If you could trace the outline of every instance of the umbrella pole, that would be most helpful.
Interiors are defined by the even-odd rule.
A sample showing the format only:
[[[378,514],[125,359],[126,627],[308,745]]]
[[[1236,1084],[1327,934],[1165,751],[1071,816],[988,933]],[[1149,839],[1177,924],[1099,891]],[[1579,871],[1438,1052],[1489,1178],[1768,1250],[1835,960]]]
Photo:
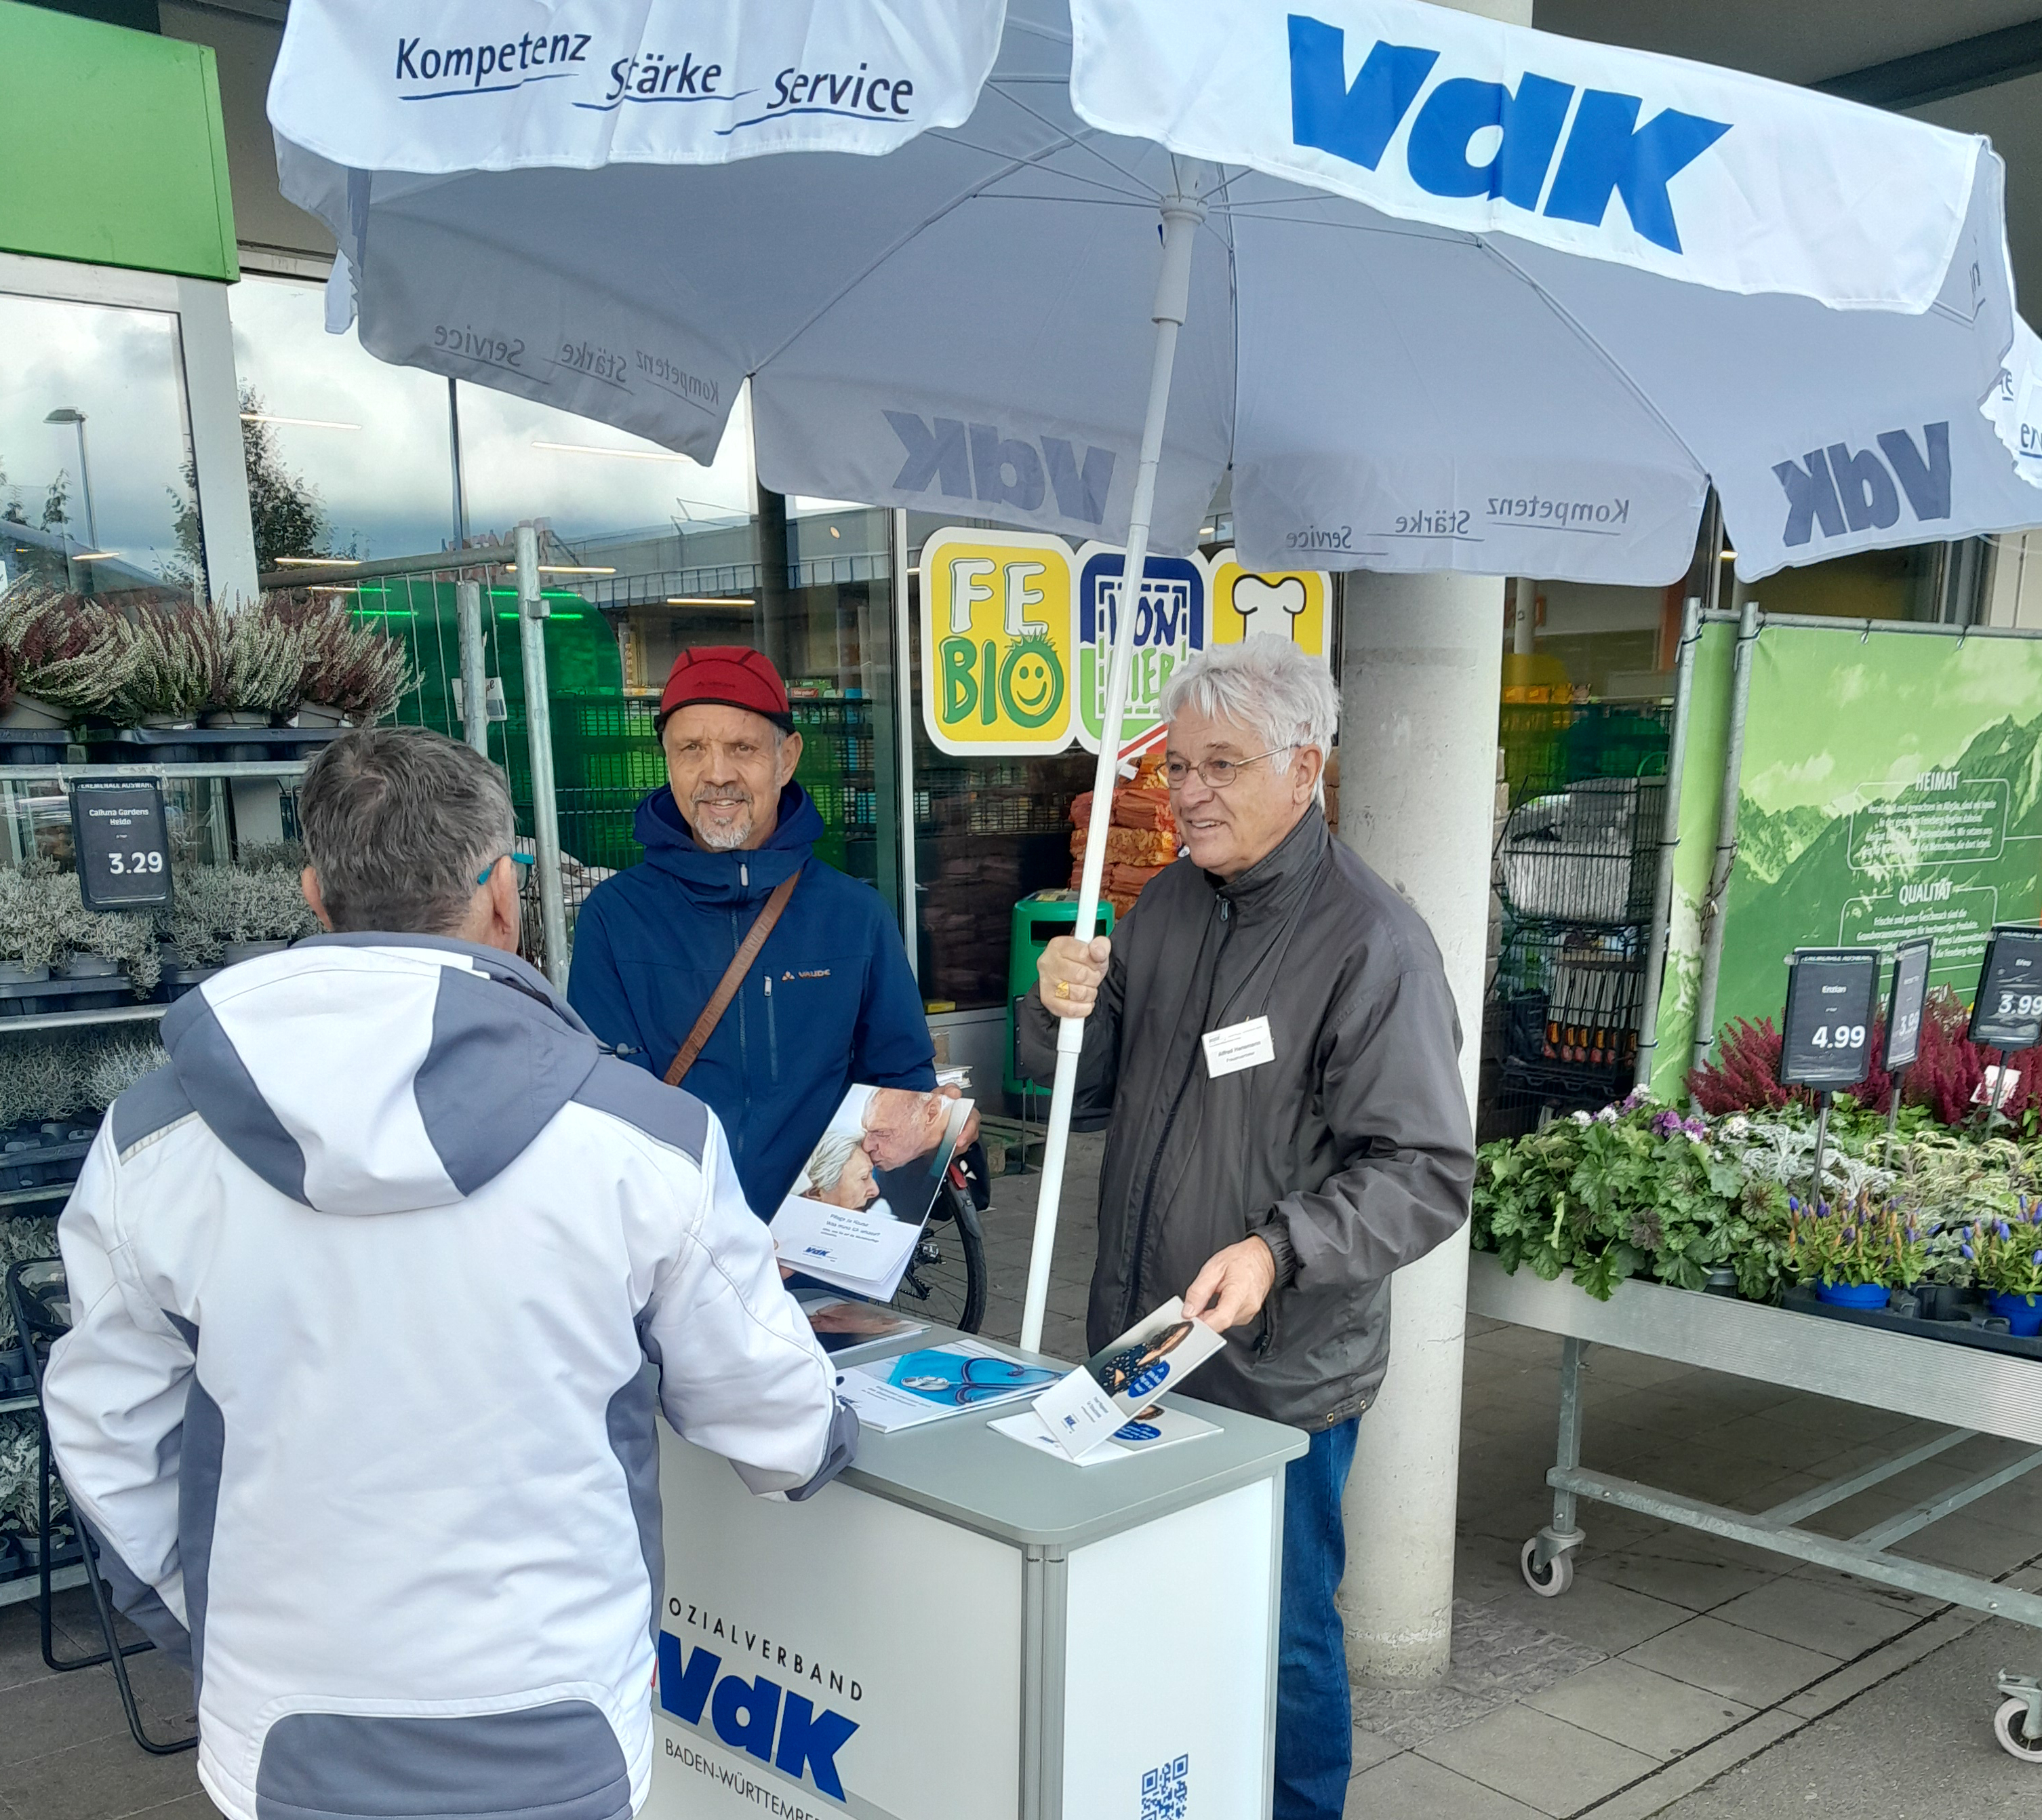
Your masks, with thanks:
[[[1119,607],[1115,615],[1107,687],[1073,935],[1088,941],[1094,932],[1115,784],[1137,607],[1148,553],[1151,519],[1178,333],[1186,316],[1193,243],[1206,210],[1195,195],[1199,167],[1188,162],[1178,165],[1178,190],[1162,200],[1163,255],[1152,315],[1157,329],[1150,382],[1130,517]],[[1058,1019],[1057,1052],[1020,1337],[1023,1349],[1039,1351],[1084,1023],[1082,1019]]]

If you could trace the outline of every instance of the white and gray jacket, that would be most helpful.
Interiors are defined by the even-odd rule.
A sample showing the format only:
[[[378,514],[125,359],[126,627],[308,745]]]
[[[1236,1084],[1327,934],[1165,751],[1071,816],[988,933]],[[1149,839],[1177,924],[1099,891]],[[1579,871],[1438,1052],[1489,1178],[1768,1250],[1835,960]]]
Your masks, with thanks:
[[[650,1699],[662,1580],[655,1404],[687,1439],[728,1457],[754,1491],[805,1494],[847,1463],[856,1429],[834,1399],[832,1370],[781,1282],[765,1228],[744,1201],[717,1121],[696,1100],[610,1056],[535,971],[495,951],[424,937],[326,937],[220,973],[165,1017],[170,1062],[115,1102],[59,1228],[76,1326],[55,1348],[44,1395],[62,1477],[138,1619],[174,1644],[188,1630],[197,1688],[201,1780],[230,1820],[345,1820],[397,1814],[619,1820],[646,1798],[652,1748]]]

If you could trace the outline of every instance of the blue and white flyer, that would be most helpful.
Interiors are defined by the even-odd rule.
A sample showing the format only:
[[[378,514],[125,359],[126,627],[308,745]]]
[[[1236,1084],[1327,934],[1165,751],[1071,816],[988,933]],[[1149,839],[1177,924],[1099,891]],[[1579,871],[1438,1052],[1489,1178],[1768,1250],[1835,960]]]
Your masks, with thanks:
[[[962,1338],[940,1347],[927,1348],[846,1370],[837,1377],[837,1393],[854,1408],[862,1424],[884,1433],[920,1425],[969,1409],[1008,1402],[1048,1386],[1056,1380],[1054,1371],[1011,1358],[981,1342]]]
[[[1220,1431],[1216,1425],[1182,1411],[1152,1406],[1139,1413],[1075,1461],[1067,1455],[1046,1423],[1033,1411],[993,1420],[988,1425],[1004,1436],[1040,1451],[1049,1452],[1065,1464],[1085,1467],[1129,1458]]]
[[[848,1090],[769,1225],[781,1263],[831,1286],[884,1302],[893,1297],[913,1254],[971,1114],[973,1101],[942,1094],[859,1084]]]
[[[1068,1458],[1076,1461],[1111,1438],[1164,1390],[1174,1388],[1223,1346],[1222,1335],[1204,1323],[1186,1316],[1180,1298],[1173,1297],[1046,1392],[1032,1405]]]

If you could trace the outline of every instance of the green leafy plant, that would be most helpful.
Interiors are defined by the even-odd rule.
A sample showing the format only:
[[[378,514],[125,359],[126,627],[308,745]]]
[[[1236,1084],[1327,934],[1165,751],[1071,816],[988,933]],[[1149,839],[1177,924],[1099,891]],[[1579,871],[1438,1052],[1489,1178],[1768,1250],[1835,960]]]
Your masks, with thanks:
[[[1975,1259],[1976,1284],[1987,1291],[2033,1298],[2042,1293],[2042,1208],[2023,1195],[2017,1197],[2013,1217],[1979,1220],[1963,1234],[1966,1252]]]
[[[1891,1289],[1910,1288],[1925,1276],[1929,1266],[1928,1240],[1910,1210],[1903,1210],[1896,1201],[1876,1201],[1869,1191],[1861,1191],[1857,1198],[1834,1209],[1828,1202],[1790,1202],[1789,1263],[1799,1279],[1832,1284],[1876,1284]]]

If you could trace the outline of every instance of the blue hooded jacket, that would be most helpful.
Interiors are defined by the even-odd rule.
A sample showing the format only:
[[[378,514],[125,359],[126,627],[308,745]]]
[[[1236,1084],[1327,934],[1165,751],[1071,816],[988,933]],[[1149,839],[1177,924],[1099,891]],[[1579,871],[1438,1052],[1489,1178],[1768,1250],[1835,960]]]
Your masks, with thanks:
[[[739,1178],[754,1212],[769,1219],[790,1189],[845,1092],[855,1082],[926,1090],[934,1086],[933,1048],[918,990],[891,914],[876,891],[812,856],[824,824],[805,791],[791,781],[782,793],[775,831],[758,850],[719,852],[698,846],[666,787],[647,797],[636,810],[635,832],[647,858],[599,885],[581,907],[576,926],[568,998],[596,1035],[629,1060],[663,1077],[773,889],[797,869],[801,876],[786,909],[686,1079],[686,1088],[714,1109],[727,1130]]]

